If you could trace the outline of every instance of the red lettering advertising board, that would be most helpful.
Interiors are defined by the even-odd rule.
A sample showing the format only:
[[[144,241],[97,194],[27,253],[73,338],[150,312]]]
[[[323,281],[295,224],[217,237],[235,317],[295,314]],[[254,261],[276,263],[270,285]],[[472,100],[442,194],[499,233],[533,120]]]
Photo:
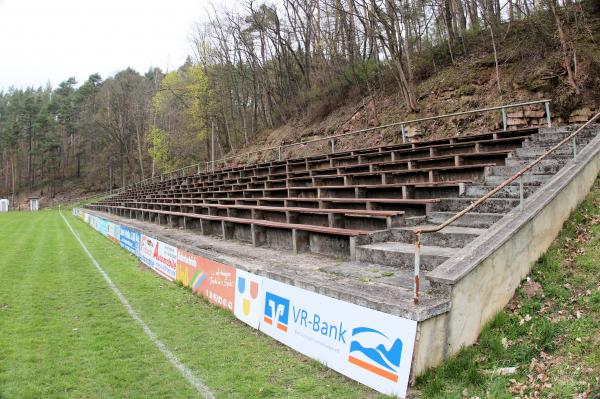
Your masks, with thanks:
[[[186,286],[191,288],[193,292],[201,295],[206,298],[212,303],[234,312],[236,270],[234,267],[217,262],[179,249],[178,252],[176,279]]]

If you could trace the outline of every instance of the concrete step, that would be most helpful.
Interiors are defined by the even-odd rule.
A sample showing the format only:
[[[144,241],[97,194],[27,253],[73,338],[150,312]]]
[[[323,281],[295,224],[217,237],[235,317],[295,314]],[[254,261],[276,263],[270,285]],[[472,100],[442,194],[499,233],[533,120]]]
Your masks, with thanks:
[[[539,156],[531,155],[533,156],[510,157],[512,156],[507,157],[505,163],[506,166],[519,166],[523,167],[529,164],[538,158]],[[573,158],[571,154],[567,155],[555,156],[553,153],[540,162],[541,165],[546,165],[558,163],[564,166],[567,163]]]
[[[421,242],[423,245],[432,246],[454,248],[461,248],[486,231],[485,229],[467,227],[453,226],[448,226],[440,231],[431,233],[423,233],[421,236]],[[414,244],[416,236],[414,233],[414,228],[425,228],[434,227],[434,225],[422,225],[410,228],[396,228],[392,229],[390,241],[394,241]]]
[[[485,195],[497,186],[477,185],[467,185],[465,188],[465,196],[479,198]],[[505,187],[497,193],[495,194],[493,198],[520,198],[520,190],[519,185],[514,183]],[[524,185],[524,197],[526,198],[535,192],[539,187],[539,185]]]
[[[505,215],[494,213],[483,213],[469,212],[451,224],[452,226],[471,227],[484,229],[488,228],[501,219]],[[444,222],[456,214],[458,212],[430,212],[428,215],[428,222],[436,225]]]
[[[349,261],[333,265],[320,268],[320,271],[346,278],[359,281],[364,288],[364,283],[377,284],[383,287],[390,286],[397,290],[398,288],[407,290],[409,294],[412,294],[414,283],[414,272],[413,268],[407,269],[400,269],[397,267],[382,265],[370,262]],[[420,284],[421,292],[429,290],[431,286],[425,275],[426,271],[422,271]]]
[[[507,213],[519,204],[519,200],[511,198],[490,198],[472,211],[474,213]],[[462,197],[457,198],[442,198],[439,202],[432,204],[431,211],[451,212],[460,212],[479,199],[480,198]]]
[[[554,176],[551,174],[538,174],[526,173],[523,177],[523,181],[526,185],[532,183],[537,185],[544,184],[550,180]],[[485,177],[485,185],[492,186],[496,186],[500,184],[506,180],[510,175],[503,176],[493,175],[489,175]]]
[[[553,139],[549,138],[548,139],[530,140],[523,141],[522,148],[538,147],[539,146],[551,148],[551,147],[556,145],[563,140],[561,139]],[[593,138],[581,137],[577,136],[576,139],[577,147],[583,147],[589,143]],[[561,147],[568,148],[572,148],[572,139],[566,143]]]
[[[488,176],[504,176],[509,177],[517,173],[525,167],[529,163],[523,163],[523,165],[501,166],[492,166],[487,169]],[[528,173],[539,174],[554,174],[558,172],[564,165],[559,162],[549,163],[542,164],[543,161],[534,166]]]
[[[415,247],[414,243],[405,243],[391,241],[359,246],[356,247],[356,260],[358,261],[396,267],[407,270],[412,270],[414,266],[414,257]],[[423,270],[432,270],[436,267],[455,254],[456,248],[449,248],[425,245],[422,245],[420,249],[420,265]]]
[[[543,131],[539,133],[532,134],[529,136],[532,141],[560,141],[571,135],[573,131],[560,130],[562,131],[547,132]],[[594,130],[590,130],[586,129],[578,134],[576,137],[581,137],[588,140],[594,138],[598,132]]]
[[[539,146],[528,146],[530,147],[516,148],[513,153],[513,157],[517,158],[526,157],[537,157],[546,153],[546,151],[551,147]],[[573,151],[570,146],[563,146],[555,151],[552,156],[573,156]]]

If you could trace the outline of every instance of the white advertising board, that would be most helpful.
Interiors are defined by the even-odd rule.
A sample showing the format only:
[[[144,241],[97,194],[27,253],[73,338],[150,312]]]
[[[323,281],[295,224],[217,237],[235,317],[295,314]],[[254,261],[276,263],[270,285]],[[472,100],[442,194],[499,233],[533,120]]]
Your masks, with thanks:
[[[155,269],[155,263],[154,254],[158,241],[155,239],[142,234],[140,245],[140,260],[147,266],[152,269]]]
[[[260,322],[260,330],[297,351],[322,362],[331,368],[380,392],[401,397],[405,397],[408,384],[417,324],[415,321],[395,316],[331,298],[269,279],[263,278],[263,318]]]
[[[171,245],[164,243],[160,241],[157,241],[155,249],[153,256],[154,260],[154,270],[158,273],[164,277],[169,280],[175,280],[176,275],[177,259],[177,248]]]
[[[236,283],[235,298],[234,313],[237,318],[253,327],[258,329],[262,316],[264,292],[262,287],[263,281],[262,277],[237,269],[236,274]]]

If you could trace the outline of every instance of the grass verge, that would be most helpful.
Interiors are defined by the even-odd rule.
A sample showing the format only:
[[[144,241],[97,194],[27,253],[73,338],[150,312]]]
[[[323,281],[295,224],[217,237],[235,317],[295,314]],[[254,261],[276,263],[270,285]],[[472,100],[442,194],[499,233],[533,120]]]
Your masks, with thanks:
[[[515,398],[600,398],[600,179],[598,179],[592,191],[566,222],[560,234],[546,253],[535,264],[529,277],[523,282],[510,303],[485,328],[475,346],[463,349],[459,354],[418,379],[412,397],[433,398]]]

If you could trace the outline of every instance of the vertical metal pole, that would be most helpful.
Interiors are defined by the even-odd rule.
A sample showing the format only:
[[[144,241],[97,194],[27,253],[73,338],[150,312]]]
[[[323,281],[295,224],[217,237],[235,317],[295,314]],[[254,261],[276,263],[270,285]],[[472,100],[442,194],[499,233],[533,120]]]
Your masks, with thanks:
[[[574,136],[572,139],[573,155],[574,159],[577,155],[577,148],[576,139]]]
[[[197,174],[200,174],[201,172],[201,168],[200,164],[201,163],[197,164]]]
[[[405,143],[406,141],[406,134],[404,124],[401,124],[401,130],[402,138],[402,142]]]
[[[522,212],[524,208],[524,188],[523,175],[521,175],[519,179],[519,192],[520,204],[519,202],[520,211]]]
[[[421,233],[417,231],[416,235],[415,246],[414,271],[414,297],[413,299],[415,304],[418,304],[419,300],[419,289],[420,283],[419,279],[420,271],[420,237]]]
[[[334,153],[335,151],[335,139],[331,139],[330,141],[331,149],[331,153]]]
[[[501,108],[502,116],[503,130],[506,131],[507,129],[507,115],[506,110],[503,106],[502,110]]]
[[[278,151],[278,160],[281,161],[282,157],[282,146],[279,146]]]
[[[210,162],[206,161],[206,165],[205,166],[207,174],[209,171],[209,163]]]
[[[214,122],[211,122],[211,154],[212,168],[213,173],[214,171],[215,151],[215,143],[214,126]]]
[[[551,127],[552,126],[551,119],[550,108],[550,104],[549,102],[545,102],[545,108],[547,123],[547,127]]]

